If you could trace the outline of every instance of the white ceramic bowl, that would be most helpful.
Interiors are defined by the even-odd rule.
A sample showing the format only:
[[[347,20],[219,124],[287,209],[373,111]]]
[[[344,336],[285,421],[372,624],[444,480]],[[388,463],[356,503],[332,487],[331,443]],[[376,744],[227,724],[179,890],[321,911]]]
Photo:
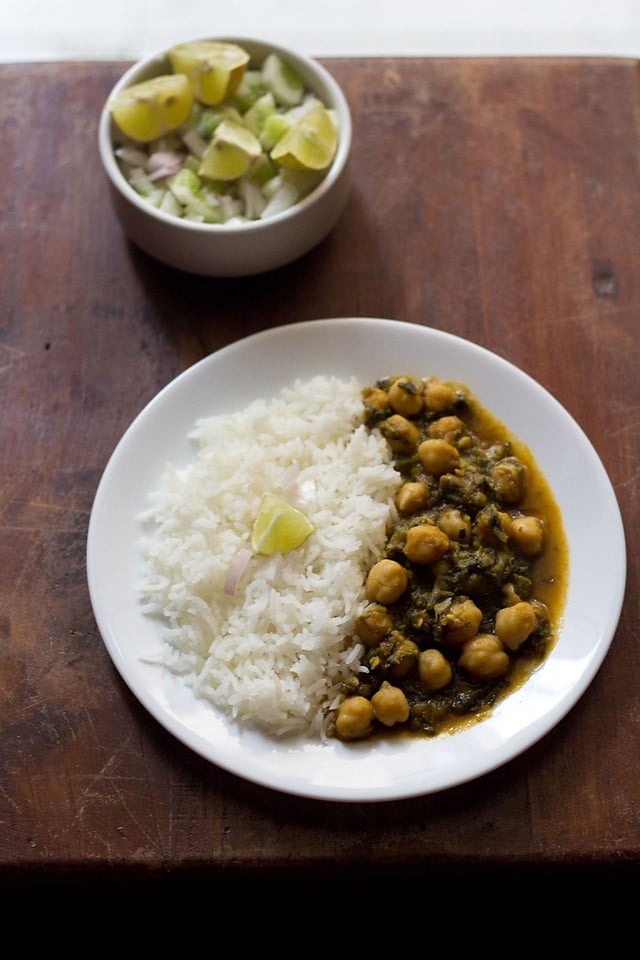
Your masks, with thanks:
[[[289,263],[308,252],[328,235],[343,212],[349,194],[352,129],[349,106],[342,90],[330,73],[318,62],[295,51],[270,43],[244,38],[214,37],[238,44],[250,54],[252,67],[261,63],[269,52],[276,52],[295,67],[310,89],[330,108],[336,111],[339,124],[339,139],[336,155],[326,177],[310,194],[289,209],[265,219],[238,224],[208,224],[189,221],[161,212],[139,196],[126,180],[116,161],[113,144],[114,126],[107,106],[111,97],[123,88],[172,71],[164,50],[136,63],[122,76],[109,95],[100,115],[98,136],[100,157],[105,171],[115,212],[126,234],[133,243],[156,259],[172,267],[195,274],[216,277],[242,276],[266,272]]]

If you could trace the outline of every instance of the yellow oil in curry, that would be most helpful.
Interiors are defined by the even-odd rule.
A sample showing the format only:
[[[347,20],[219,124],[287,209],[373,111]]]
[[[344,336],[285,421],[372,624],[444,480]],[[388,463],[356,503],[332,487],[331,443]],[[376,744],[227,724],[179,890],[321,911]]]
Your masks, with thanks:
[[[485,442],[509,442],[514,455],[526,465],[528,474],[527,491],[521,505],[523,510],[544,520],[546,531],[546,541],[544,553],[534,561],[532,568],[535,596],[548,607],[552,624],[556,625],[554,640],[556,636],[565,602],[569,571],[569,554],[560,511],[547,481],[528,447],[503,424],[473,398],[472,414],[468,420],[470,428]]]
[[[515,659],[508,677],[508,686],[497,698],[494,704],[473,714],[450,717],[440,728],[439,734],[452,734],[483,721],[500,702],[522,686],[550,653],[556,641],[561,627],[569,576],[569,552],[560,511],[547,481],[528,447],[512,434],[501,422],[473,399],[473,414],[468,421],[472,430],[485,442],[509,442],[514,455],[526,465],[528,474],[527,492],[522,503],[523,510],[540,518],[545,522],[546,540],[544,553],[532,565],[533,594],[548,608],[551,629],[550,636],[543,656],[530,656],[525,653]],[[400,729],[396,733],[401,736],[423,736],[412,731]]]
[[[477,442],[477,450],[499,445],[508,445],[509,456],[517,458],[526,469],[526,490],[517,505],[518,513],[536,517],[544,523],[544,551],[529,563],[528,575],[531,582],[531,599],[545,606],[547,614],[547,635],[545,645],[528,649],[526,644],[511,657],[509,668],[492,702],[467,712],[451,712],[439,720],[435,734],[416,728],[409,723],[400,723],[390,727],[376,722],[367,737],[420,737],[455,733],[485,719],[499,703],[523,685],[549,654],[557,640],[561,625],[569,577],[569,554],[560,511],[547,481],[529,448],[491,413],[482,406],[464,384],[441,382],[457,391],[458,396],[464,398],[464,412],[457,411],[466,428]],[[383,414],[369,408],[368,423],[370,428],[378,425]],[[387,391],[397,376],[378,381],[374,393],[381,387]],[[394,535],[390,532],[389,543]]]

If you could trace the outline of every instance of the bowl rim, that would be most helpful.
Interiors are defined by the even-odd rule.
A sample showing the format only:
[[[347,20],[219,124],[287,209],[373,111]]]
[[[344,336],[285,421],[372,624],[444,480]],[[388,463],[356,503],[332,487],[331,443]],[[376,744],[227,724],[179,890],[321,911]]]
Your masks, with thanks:
[[[213,35],[176,42],[198,42],[202,40],[213,40],[237,44],[246,48],[252,58],[273,51],[303,67],[304,73],[318,78],[330,92],[331,108],[336,110],[339,118],[339,134],[336,154],[326,176],[308,195],[287,209],[262,220],[252,220],[240,223],[211,224],[188,220],[161,211],[140,197],[123,175],[116,160],[112,138],[112,121],[108,106],[113,96],[122,89],[132,84],[140,73],[165,62],[169,47],[162,48],[141,58],[128,67],[111,89],[101,109],[98,126],[98,148],[103,167],[111,184],[129,202],[145,215],[162,223],[197,234],[229,236],[264,231],[301,215],[310,207],[321,201],[341,176],[350,158],[352,135],[352,120],[349,104],[342,88],[330,72],[316,59],[299,51],[268,40],[243,36],[221,36]]]

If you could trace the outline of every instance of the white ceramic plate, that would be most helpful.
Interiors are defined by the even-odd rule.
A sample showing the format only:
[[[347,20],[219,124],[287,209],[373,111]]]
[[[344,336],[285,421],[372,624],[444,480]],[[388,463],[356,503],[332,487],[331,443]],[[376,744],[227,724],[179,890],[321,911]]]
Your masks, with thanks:
[[[312,321],[268,330],[237,342],[200,361],[165,387],[135,419],[117,446],[99,484],[91,514],[87,547],[88,584],[96,621],[115,666],[140,702],[170,733],[203,757],[246,780],[295,795],[334,801],[383,801],[432,793],[476,778],[511,760],[540,739],[564,717],[591,683],[609,648],[620,616],[626,576],[625,542],[619,508],[607,474],[587,437],[560,404],[528,375],[482,347],[443,332],[394,320],[348,318]],[[387,375],[401,372],[461,381],[529,447],[549,481],[563,516],[570,553],[570,579],[561,634],[548,658],[521,688],[508,696],[485,720],[453,735],[351,744],[280,740],[238,728],[209,703],[197,699],[182,681],[143,659],[157,656],[163,644],[157,627],[141,614],[137,589],[141,573],[138,516],[159,484],[166,462],[185,466],[196,455],[186,436],[198,418],[245,407],[253,398],[273,396],[296,376],[305,379],[317,374],[356,375],[364,387]],[[607,542],[607,564],[594,562],[593,545]]]

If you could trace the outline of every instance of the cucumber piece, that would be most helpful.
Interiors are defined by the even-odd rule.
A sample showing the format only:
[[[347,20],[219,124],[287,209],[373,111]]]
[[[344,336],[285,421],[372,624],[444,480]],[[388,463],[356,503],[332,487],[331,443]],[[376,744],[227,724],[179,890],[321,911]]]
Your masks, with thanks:
[[[296,70],[276,53],[271,53],[266,57],[262,67],[262,79],[273,95],[278,104],[289,107],[295,106],[302,102],[305,91],[305,86],[304,82]]]

